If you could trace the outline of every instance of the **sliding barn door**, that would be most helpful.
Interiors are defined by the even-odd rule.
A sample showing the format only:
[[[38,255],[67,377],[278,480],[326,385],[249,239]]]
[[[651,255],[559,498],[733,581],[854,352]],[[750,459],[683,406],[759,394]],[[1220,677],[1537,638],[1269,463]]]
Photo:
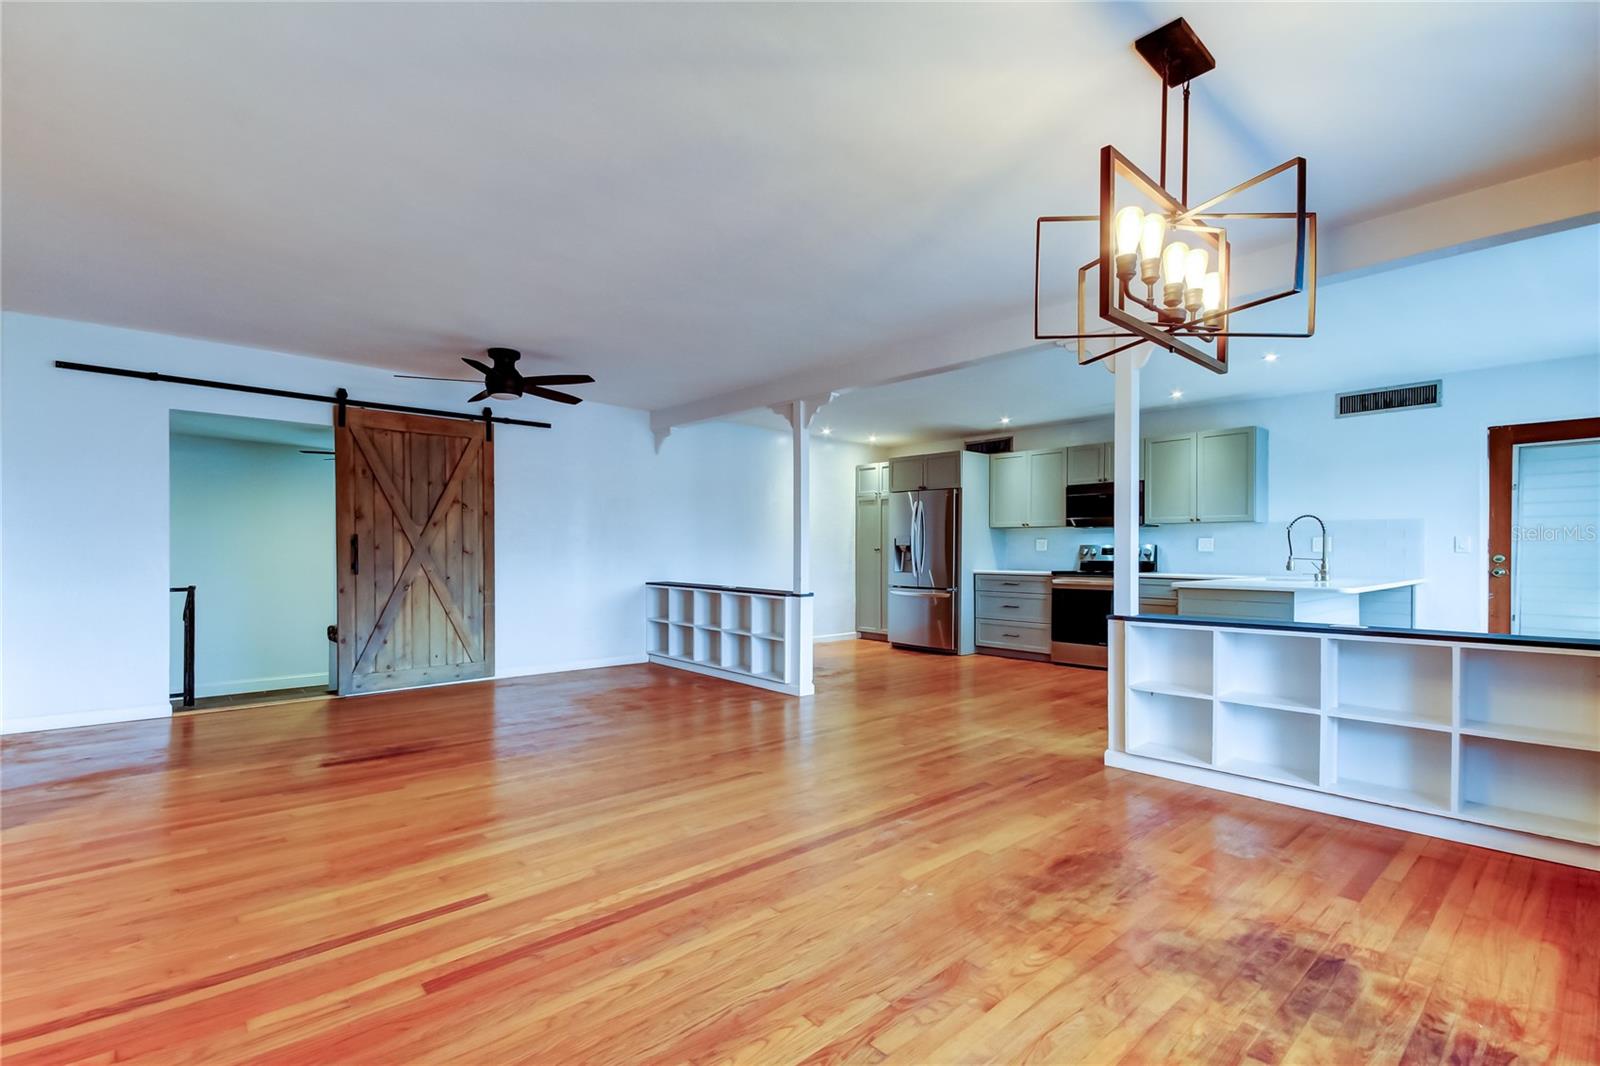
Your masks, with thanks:
[[[493,604],[493,453],[484,424],[351,408],[336,433],[337,509],[339,565],[337,637],[340,693],[348,694],[492,676],[494,647]]]

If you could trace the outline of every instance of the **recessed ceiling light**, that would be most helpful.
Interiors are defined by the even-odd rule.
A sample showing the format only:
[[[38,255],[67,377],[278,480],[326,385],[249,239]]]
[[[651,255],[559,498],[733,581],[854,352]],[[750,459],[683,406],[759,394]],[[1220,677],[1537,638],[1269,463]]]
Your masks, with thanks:
[[[875,434],[869,434],[868,439],[869,443],[875,443],[878,439]]]
[[[1009,425],[1011,421],[1010,416],[1002,416],[999,421],[1001,425]]]
[[[824,426],[821,431],[824,436],[828,436],[831,435],[831,427]]]
[[[1173,389],[1170,394],[1171,399],[1180,399],[1184,395],[1182,389]]]
[[[1277,353],[1273,352],[1269,352],[1263,355],[1263,360],[1267,362],[1276,362],[1279,357]]]

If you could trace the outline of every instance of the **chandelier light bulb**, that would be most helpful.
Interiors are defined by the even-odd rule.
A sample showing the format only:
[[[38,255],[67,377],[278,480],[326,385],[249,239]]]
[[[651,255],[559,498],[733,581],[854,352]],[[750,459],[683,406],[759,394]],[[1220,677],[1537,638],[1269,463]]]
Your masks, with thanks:
[[[1198,290],[1202,288],[1209,266],[1209,256],[1204,248],[1196,248],[1188,251],[1185,261],[1185,280],[1186,288]]]
[[[1165,247],[1161,257],[1163,288],[1163,302],[1167,308],[1178,308],[1183,301],[1186,263],[1189,250],[1188,245],[1181,241],[1175,241]]]
[[[1221,281],[1220,272],[1212,271],[1205,274],[1201,287],[1202,293],[1202,310],[1208,314],[1215,312],[1221,308]]]
[[[1144,211],[1135,204],[1120,209],[1115,216],[1116,253],[1118,257],[1132,255],[1139,250],[1145,215]]]
[[[1181,241],[1174,241],[1166,246],[1162,254],[1162,277],[1166,285],[1180,284],[1184,281],[1187,259],[1189,251],[1187,244]]]
[[[1162,250],[1168,221],[1162,214],[1151,212],[1144,215],[1139,246],[1141,280],[1147,285],[1153,286],[1158,279]]]

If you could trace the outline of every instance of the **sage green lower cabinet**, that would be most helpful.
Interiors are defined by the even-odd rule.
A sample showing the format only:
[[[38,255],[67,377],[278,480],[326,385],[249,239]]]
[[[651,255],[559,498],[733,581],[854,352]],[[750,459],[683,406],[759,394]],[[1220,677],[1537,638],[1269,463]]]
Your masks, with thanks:
[[[994,454],[990,458],[990,528],[1043,528],[1062,527],[1065,523],[1066,452],[1062,449]]]
[[[1259,427],[1242,427],[1144,439],[1145,522],[1152,525],[1264,521],[1267,513],[1267,432]]]
[[[976,649],[979,653],[996,654],[1047,661],[1050,650],[1050,577],[1046,575],[1003,573],[980,573],[975,575],[975,593]]]

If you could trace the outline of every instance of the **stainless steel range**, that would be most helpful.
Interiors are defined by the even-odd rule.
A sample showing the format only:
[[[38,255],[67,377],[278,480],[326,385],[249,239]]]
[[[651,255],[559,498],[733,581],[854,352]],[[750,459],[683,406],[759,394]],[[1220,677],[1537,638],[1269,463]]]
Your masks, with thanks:
[[[1051,660],[1056,663],[1104,668],[1107,662],[1108,628],[1107,617],[1112,612],[1114,545],[1080,545],[1077,570],[1052,572],[1051,635]],[[1140,545],[1138,567],[1141,572],[1150,572],[1156,569],[1156,547],[1152,544]]]

